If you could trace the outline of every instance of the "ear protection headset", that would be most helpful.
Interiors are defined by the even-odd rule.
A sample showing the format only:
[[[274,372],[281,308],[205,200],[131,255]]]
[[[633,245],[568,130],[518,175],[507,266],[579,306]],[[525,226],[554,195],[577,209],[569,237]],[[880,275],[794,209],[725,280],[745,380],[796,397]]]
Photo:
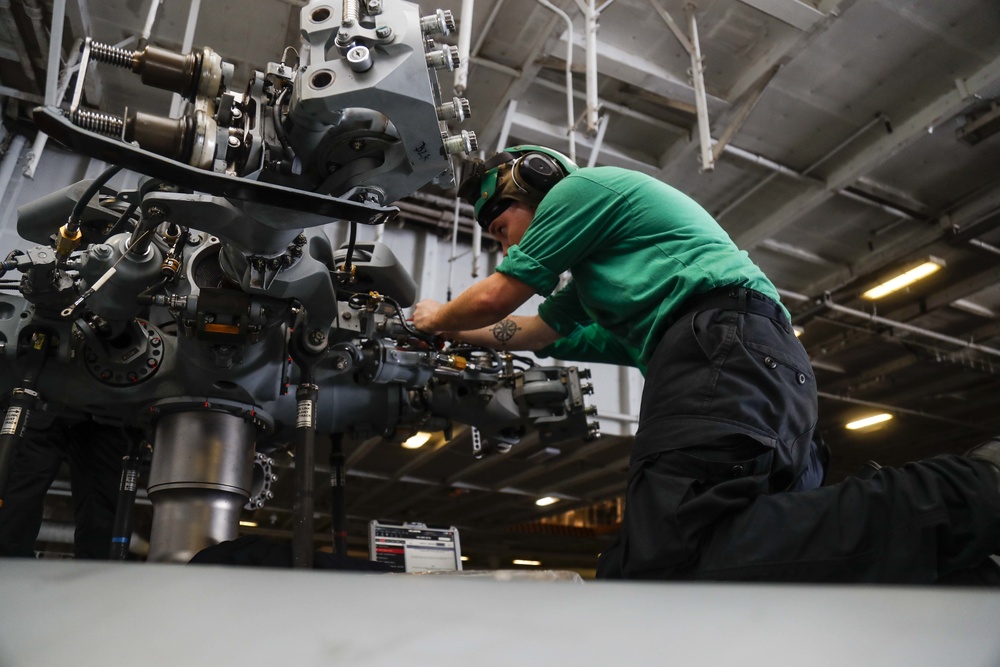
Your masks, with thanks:
[[[480,225],[485,229],[504,211],[512,200],[522,201],[536,207],[545,195],[563,178],[578,169],[577,165],[557,151],[534,145],[520,145],[511,147],[495,155],[484,163],[479,163],[460,190],[460,194],[474,205],[476,217]]]

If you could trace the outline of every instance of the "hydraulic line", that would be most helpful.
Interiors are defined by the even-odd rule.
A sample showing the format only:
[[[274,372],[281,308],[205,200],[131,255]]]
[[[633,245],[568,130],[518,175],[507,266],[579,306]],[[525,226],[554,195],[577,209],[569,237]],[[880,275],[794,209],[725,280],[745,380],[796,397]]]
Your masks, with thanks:
[[[55,249],[58,255],[66,257],[74,251],[82,239],[80,228],[81,217],[89,202],[109,180],[122,170],[122,166],[113,166],[108,168],[95,179],[76,203],[66,223],[58,232]]]

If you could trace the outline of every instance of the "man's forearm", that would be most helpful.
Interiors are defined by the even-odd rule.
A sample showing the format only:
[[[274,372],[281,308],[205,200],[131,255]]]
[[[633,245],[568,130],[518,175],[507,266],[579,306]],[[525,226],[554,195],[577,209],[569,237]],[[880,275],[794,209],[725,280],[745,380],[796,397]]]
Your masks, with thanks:
[[[538,350],[550,344],[559,338],[559,334],[537,316],[515,316],[511,315],[489,326],[472,330],[453,332],[452,337],[456,340],[507,351],[524,350]]]
[[[452,331],[467,330],[490,326],[503,319],[535,293],[531,287],[518,280],[499,273],[495,273],[465,290],[453,301],[442,305],[434,317],[433,328],[440,331]]]

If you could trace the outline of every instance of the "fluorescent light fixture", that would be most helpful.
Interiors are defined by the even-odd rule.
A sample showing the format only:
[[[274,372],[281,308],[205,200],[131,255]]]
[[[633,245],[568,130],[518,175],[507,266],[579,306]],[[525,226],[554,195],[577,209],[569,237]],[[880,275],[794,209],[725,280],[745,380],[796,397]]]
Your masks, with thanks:
[[[469,561],[469,557],[467,556],[461,556],[460,559],[463,562],[465,562]]]
[[[886,413],[881,413],[848,423],[845,427],[850,430],[856,430],[861,429],[890,420],[894,417],[890,414]]]
[[[560,499],[555,497],[550,496],[546,496],[535,501],[535,505],[545,507],[546,506],[551,505],[560,501]]]
[[[432,434],[427,432],[418,432],[402,443],[402,447],[408,449],[418,449],[428,442]]]
[[[256,527],[258,526],[257,522],[251,521],[244,521],[242,519],[239,523],[240,526],[245,527]]]
[[[793,331],[796,337],[801,337],[801,336],[804,332],[804,331],[803,327],[797,325],[793,325]]]
[[[945,263],[941,260],[931,257],[929,260],[918,266],[902,273],[863,293],[861,297],[872,300],[878,299],[907,286],[940,270]]]
[[[533,560],[519,559],[515,559],[511,562],[515,565],[534,566],[539,566],[542,564],[541,561]]]

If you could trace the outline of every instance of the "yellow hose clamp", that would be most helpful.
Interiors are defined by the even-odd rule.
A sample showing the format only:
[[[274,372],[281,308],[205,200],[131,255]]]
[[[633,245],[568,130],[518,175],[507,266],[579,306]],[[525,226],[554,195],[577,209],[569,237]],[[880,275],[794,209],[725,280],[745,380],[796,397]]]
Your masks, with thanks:
[[[162,263],[161,268],[161,274],[166,275],[176,275],[180,268],[181,263],[177,258],[171,257],[166,257]]]
[[[82,239],[82,232],[78,229],[72,234],[69,232],[68,225],[63,225],[60,229],[56,239],[56,245],[55,249],[58,255],[67,256],[73,252],[78,246]]]

